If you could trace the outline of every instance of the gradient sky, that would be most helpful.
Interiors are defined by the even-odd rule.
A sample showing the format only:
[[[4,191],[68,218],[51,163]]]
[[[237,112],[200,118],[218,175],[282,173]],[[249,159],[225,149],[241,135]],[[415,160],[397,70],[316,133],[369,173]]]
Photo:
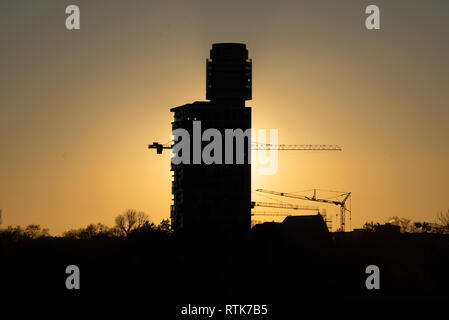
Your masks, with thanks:
[[[280,152],[278,174],[260,177],[253,169],[253,189],[262,188],[288,192],[317,188],[352,192],[352,228],[371,220],[383,222],[393,215],[418,220],[434,221],[438,212],[449,208],[449,80],[449,1],[363,1],[357,0],[297,1],[42,1],[1,0],[0,5],[0,207],[3,211],[3,226],[37,223],[49,228],[52,234],[98,222],[112,225],[115,217],[129,207],[145,211],[155,223],[168,216],[171,196],[169,154],[157,155],[145,147],[154,141],[167,142],[171,133],[169,108],[205,98],[205,61],[214,42],[246,42],[253,64],[253,99],[246,104],[253,107],[253,128],[278,128],[280,144],[340,144],[344,152]],[[381,31],[367,31],[364,26],[364,8],[373,2],[381,8]],[[81,12],[81,31],[65,30],[65,6],[79,4]],[[338,209],[329,207],[328,212],[336,213]],[[254,200],[268,200],[255,195]]]

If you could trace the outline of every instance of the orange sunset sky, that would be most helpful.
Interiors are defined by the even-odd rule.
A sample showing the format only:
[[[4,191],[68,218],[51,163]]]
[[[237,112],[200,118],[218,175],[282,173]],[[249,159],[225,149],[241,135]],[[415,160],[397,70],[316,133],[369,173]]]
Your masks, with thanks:
[[[155,223],[168,216],[171,197],[169,152],[159,155],[145,147],[154,141],[166,142],[170,139],[172,115],[169,108],[205,98],[205,62],[212,44],[218,42],[245,42],[253,62],[253,100],[246,103],[253,108],[253,128],[279,129],[279,144],[340,144],[343,152],[293,151],[279,152],[279,171],[273,176],[260,176],[253,166],[252,189],[262,188],[289,192],[317,188],[352,192],[352,227],[360,227],[367,221],[385,222],[391,216],[407,217],[415,221],[434,221],[438,212],[449,209],[449,62],[449,1],[367,1],[353,0],[333,1],[18,1],[0,1],[0,207],[3,211],[3,226],[40,224],[53,234],[99,222],[112,226],[115,217],[129,207],[145,211]],[[366,5],[375,3],[381,8],[381,30],[369,31],[364,27]],[[81,12],[81,30],[69,31],[65,29],[65,6],[79,4]],[[336,213],[338,208],[327,207],[329,212]],[[254,200],[267,200],[254,194]]]

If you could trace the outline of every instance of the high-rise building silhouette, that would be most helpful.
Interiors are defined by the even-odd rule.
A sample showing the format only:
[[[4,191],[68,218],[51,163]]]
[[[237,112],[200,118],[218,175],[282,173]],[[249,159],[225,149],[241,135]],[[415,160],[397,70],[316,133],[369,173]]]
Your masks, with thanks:
[[[248,56],[248,52],[245,44],[229,43],[213,44],[209,57],[206,62],[206,97],[209,101],[190,103],[170,109],[174,113],[173,130],[180,128],[186,129],[190,133],[191,141],[190,164],[172,164],[173,178],[172,186],[173,202],[171,209],[171,215],[172,225],[175,230],[183,229],[186,233],[201,233],[201,231],[226,232],[239,232],[249,230],[251,218],[250,212],[251,190],[251,167],[249,161],[248,145],[252,142],[245,138],[244,164],[225,164],[225,129],[240,129],[244,131],[251,128],[251,107],[245,107],[245,101],[251,99],[252,87],[252,63]],[[219,130],[222,137],[222,164],[205,164],[202,159],[200,164],[193,164],[194,153],[192,140],[201,138],[193,136],[194,121],[201,121],[201,133],[210,128]],[[236,155],[236,144],[234,143],[233,156],[235,161]],[[201,149],[210,142],[203,141]]]

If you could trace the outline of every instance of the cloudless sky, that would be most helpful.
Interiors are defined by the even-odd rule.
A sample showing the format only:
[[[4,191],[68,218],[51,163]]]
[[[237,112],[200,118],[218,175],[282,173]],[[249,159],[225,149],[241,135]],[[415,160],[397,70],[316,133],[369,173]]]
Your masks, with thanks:
[[[294,1],[49,1],[2,0],[0,6],[0,207],[3,211],[3,226],[36,223],[49,228],[52,234],[98,222],[112,225],[115,217],[129,207],[145,211],[155,223],[168,216],[171,196],[169,154],[157,155],[145,147],[154,141],[167,142],[170,138],[172,117],[169,108],[205,98],[205,62],[212,44],[218,42],[246,42],[253,64],[253,100],[246,103],[253,108],[253,128],[279,129],[279,142],[290,144],[340,144],[344,152],[280,152],[278,174],[260,177],[256,165],[253,169],[252,187],[290,192],[315,188],[352,192],[352,228],[371,220],[383,222],[392,216],[407,217],[416,221],[434,221],[438,212],[449,208],[449,80],[449,1],[420,1],[362,1],[358,0]],[[364,27],[366,5],[375,3],[381,9],[381,30],[369,31]],[[81,11],[81,30],[69,31],[65,29],[65,6],[78,4]],[[337,213],[337,208],[328,207],[328,212]],[[266,200],[255,194],[254,200]]]

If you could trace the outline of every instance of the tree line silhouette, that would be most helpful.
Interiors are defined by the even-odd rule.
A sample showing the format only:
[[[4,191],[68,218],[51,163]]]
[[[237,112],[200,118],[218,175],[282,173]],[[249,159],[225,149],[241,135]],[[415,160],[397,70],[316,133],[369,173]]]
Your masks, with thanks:
[[[96,224],[90,224],[85,227],[70,230],[63,232],[62,237],[69,239],[113,238],[127,237],[137,233],[160,232],[170,235],[172,231],[169,219],[164,219],[157,225],[149,220],[148,215],[144,212],[135,210],[130,208],[115,218],[115,225],[110,227],[100,222]],[[9,241],[18,242],[28,240],[33,240],[43,238],[52,238],[48,228],[43,228],[38,224],[31,224],[25,227],[17,226],[9,226],[4,229],[0,229],[0,238],[5,241]]]
[[[169,219],[164,219],[157,225],[149,220],[149,216],[144,212],[130,208],[115,218],[113,227],[110,227],[100,222],[96,224],[90,224],[83,228],[71,229],[62,233],[62,237],[70,239],[112,238],[117,237],[127,237],[137,233],[160,232],[170,235],[173,231]],[[389,224],[400,227],[400,231],[404,233],[424,233],[449,234],[449,210],[442,211],[437,215],[436,222],[413,222],[411,219],[394,216],[389,218],[387,224]],[[38,224],[31,224],[25,227],[10,225],[4,229],[0,229],[0,238],[4,240],[16,241],[31,240],[41,238],[47,238],[51,237],[50,232],[48,228],[43,228]],[[370,231],[376,231],[382,225],[378,222],[369,221],[363,225],[363,229]]]
[[[363,232],[327,233],[316,235],[308,229],[309,225],[303,225],[287,234],[278,226],[282,224],[269,223],[253,228],[241,237],[232,237],[222,241],[214,235],[215,229],[196,238],[190,238],[181,232],[173,232],[168,219],[164,219],[158,224],[151,222],[147,214],[133,209],[129,209],[115,218],[113,227],[98,223],[64,232],[62,236],[52,237],[48,230],[35,224],[24,227],[6,227],[0,231],[0,275],[7,275],[0,279],[0,291],[16,296],[40,294],[80,294],[95,297],[99,295],[143,295],[157,301],[167,299],[186,302],[213,297],[231,300],[252,298],[270,302],[280,299],[299,298],[342,299],[449,298],[449,211],[439,213],[437,223],[412,222],[408,218],[391,217],[389,224],[400,227],[401,231],[396,233],[376,232],[379,224],[372,222],[366,223]],[[367,291],[364,285],[366,266],[373,264],[379,266],[381,274],[381,291]],[[76,292],[67,290],[64,284],[67,275],[63,272],[68,265],[77,265],[81,271],[81,289]]]
[[[437,215],[436,222],[433,223],[424,221],[420,222],[413,222],[411,219],[394,216],[389,218],[387,224],[399,227],[402,233],[424,233],[445,234],[449,234],[449,209],[446,211],[442,211]],[[371,221],[364,224],[363,229],[370,231],[377,231],[382,224]]]

